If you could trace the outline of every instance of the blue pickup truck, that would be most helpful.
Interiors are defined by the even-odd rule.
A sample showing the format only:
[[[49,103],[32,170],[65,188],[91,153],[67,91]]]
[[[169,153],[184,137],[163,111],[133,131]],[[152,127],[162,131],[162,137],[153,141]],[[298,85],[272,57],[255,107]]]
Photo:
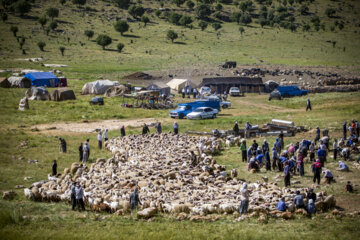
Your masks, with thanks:
[[[307,95],[308,93],[308,91],[306,90],[302,90],[300,89],[296,86],[279,86],[278,88],[277,86],[277,91],[279,91],[281,95],[281,97],[285,97],[300,96]]]
[[[179,103],[177,109],[170,111],[170,117],[173,118],[177,118],[181,119],[187,116],[187,114],[191,113],[191,112],[200,107],[210,107],[216,109],[220,111],[220,101],[215,101],[207,99],[203,99],[205,100],[201,100],[187,103]]]

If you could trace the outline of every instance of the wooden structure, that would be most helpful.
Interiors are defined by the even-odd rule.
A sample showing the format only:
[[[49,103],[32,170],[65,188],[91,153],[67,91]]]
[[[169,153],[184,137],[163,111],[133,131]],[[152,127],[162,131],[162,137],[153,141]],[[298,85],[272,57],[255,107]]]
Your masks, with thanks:
[[[214,89],[215,93],[219,94],[223,94],[225,92],[229,93],[230,88],[233,87],[237,87],[239,88],[241,93],[260,93],[265,92],[265,86],[263,83],[261,78],[239,77],[214,77],[212,78],[203,78],[203,80],[200,86],[206,86],[211,88]]]

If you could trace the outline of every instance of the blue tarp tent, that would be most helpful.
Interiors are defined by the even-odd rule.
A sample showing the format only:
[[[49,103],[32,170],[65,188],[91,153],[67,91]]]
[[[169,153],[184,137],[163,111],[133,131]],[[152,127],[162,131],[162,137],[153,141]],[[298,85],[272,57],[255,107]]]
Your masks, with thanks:
[[[31,83],[32,86],[36,86],[37,87],[42,86],[53,87],[57,87],[59,83],[59,79],[53,73],[49,72],[33,72],[25,74],[24,78],[26,78],[30,79]]]

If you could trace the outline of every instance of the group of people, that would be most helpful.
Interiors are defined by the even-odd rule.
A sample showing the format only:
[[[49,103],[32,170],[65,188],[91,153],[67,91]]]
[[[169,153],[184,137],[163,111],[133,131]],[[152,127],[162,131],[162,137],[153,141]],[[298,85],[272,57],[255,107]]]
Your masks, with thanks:
[[[197,98],[198,92],[196,88],[193,88],[191,91],[191,88],[189,86],[185,88],[182,88],[181,92],[182,96],[182,98],[185,98],[187,94],[187,98],[190,98],[191,92],[192,94],[194,99]]]
[[[155,129],[157,134],[161,134],[162,132],[162,126],[160,122],[159,122],[155,124]],[[172,129],[173,127],[173,132],[176,136],[179,132],[179,126],[177,122],[175,121],[173,124]],[[150,133],[150,130],[147,124],[144,123],[142,130],[142,134],[144,135]]]
[[[299,193],[301,192],[300,191],[296,191],[296,195],[293,200],[293,203],[297,210],[298,209],[305,209],[309,215],[317,213],[316,212],[315,202],[317,197],[313,190],[313,189],[310,188],[307,193],[306,196],[307,202],[305,205],[305,200],[303,195]],[[280,211],[284,212],[285,211],[289,208],[288,207],[285,202],[285,198],[283,196],[278,203],[277,206],[277,210]]]

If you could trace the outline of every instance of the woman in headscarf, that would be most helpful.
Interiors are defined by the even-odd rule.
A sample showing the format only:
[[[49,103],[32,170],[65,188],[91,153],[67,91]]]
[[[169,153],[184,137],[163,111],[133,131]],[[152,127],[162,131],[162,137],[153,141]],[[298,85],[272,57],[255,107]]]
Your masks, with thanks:
[[[240,215],[245,214],[247,214],[249,203],[249,196],[250,196],[249,192],[247,188],[247,183],[244,182],[242,187],[241,192],[240,198],[241,202],[239,210]]]

